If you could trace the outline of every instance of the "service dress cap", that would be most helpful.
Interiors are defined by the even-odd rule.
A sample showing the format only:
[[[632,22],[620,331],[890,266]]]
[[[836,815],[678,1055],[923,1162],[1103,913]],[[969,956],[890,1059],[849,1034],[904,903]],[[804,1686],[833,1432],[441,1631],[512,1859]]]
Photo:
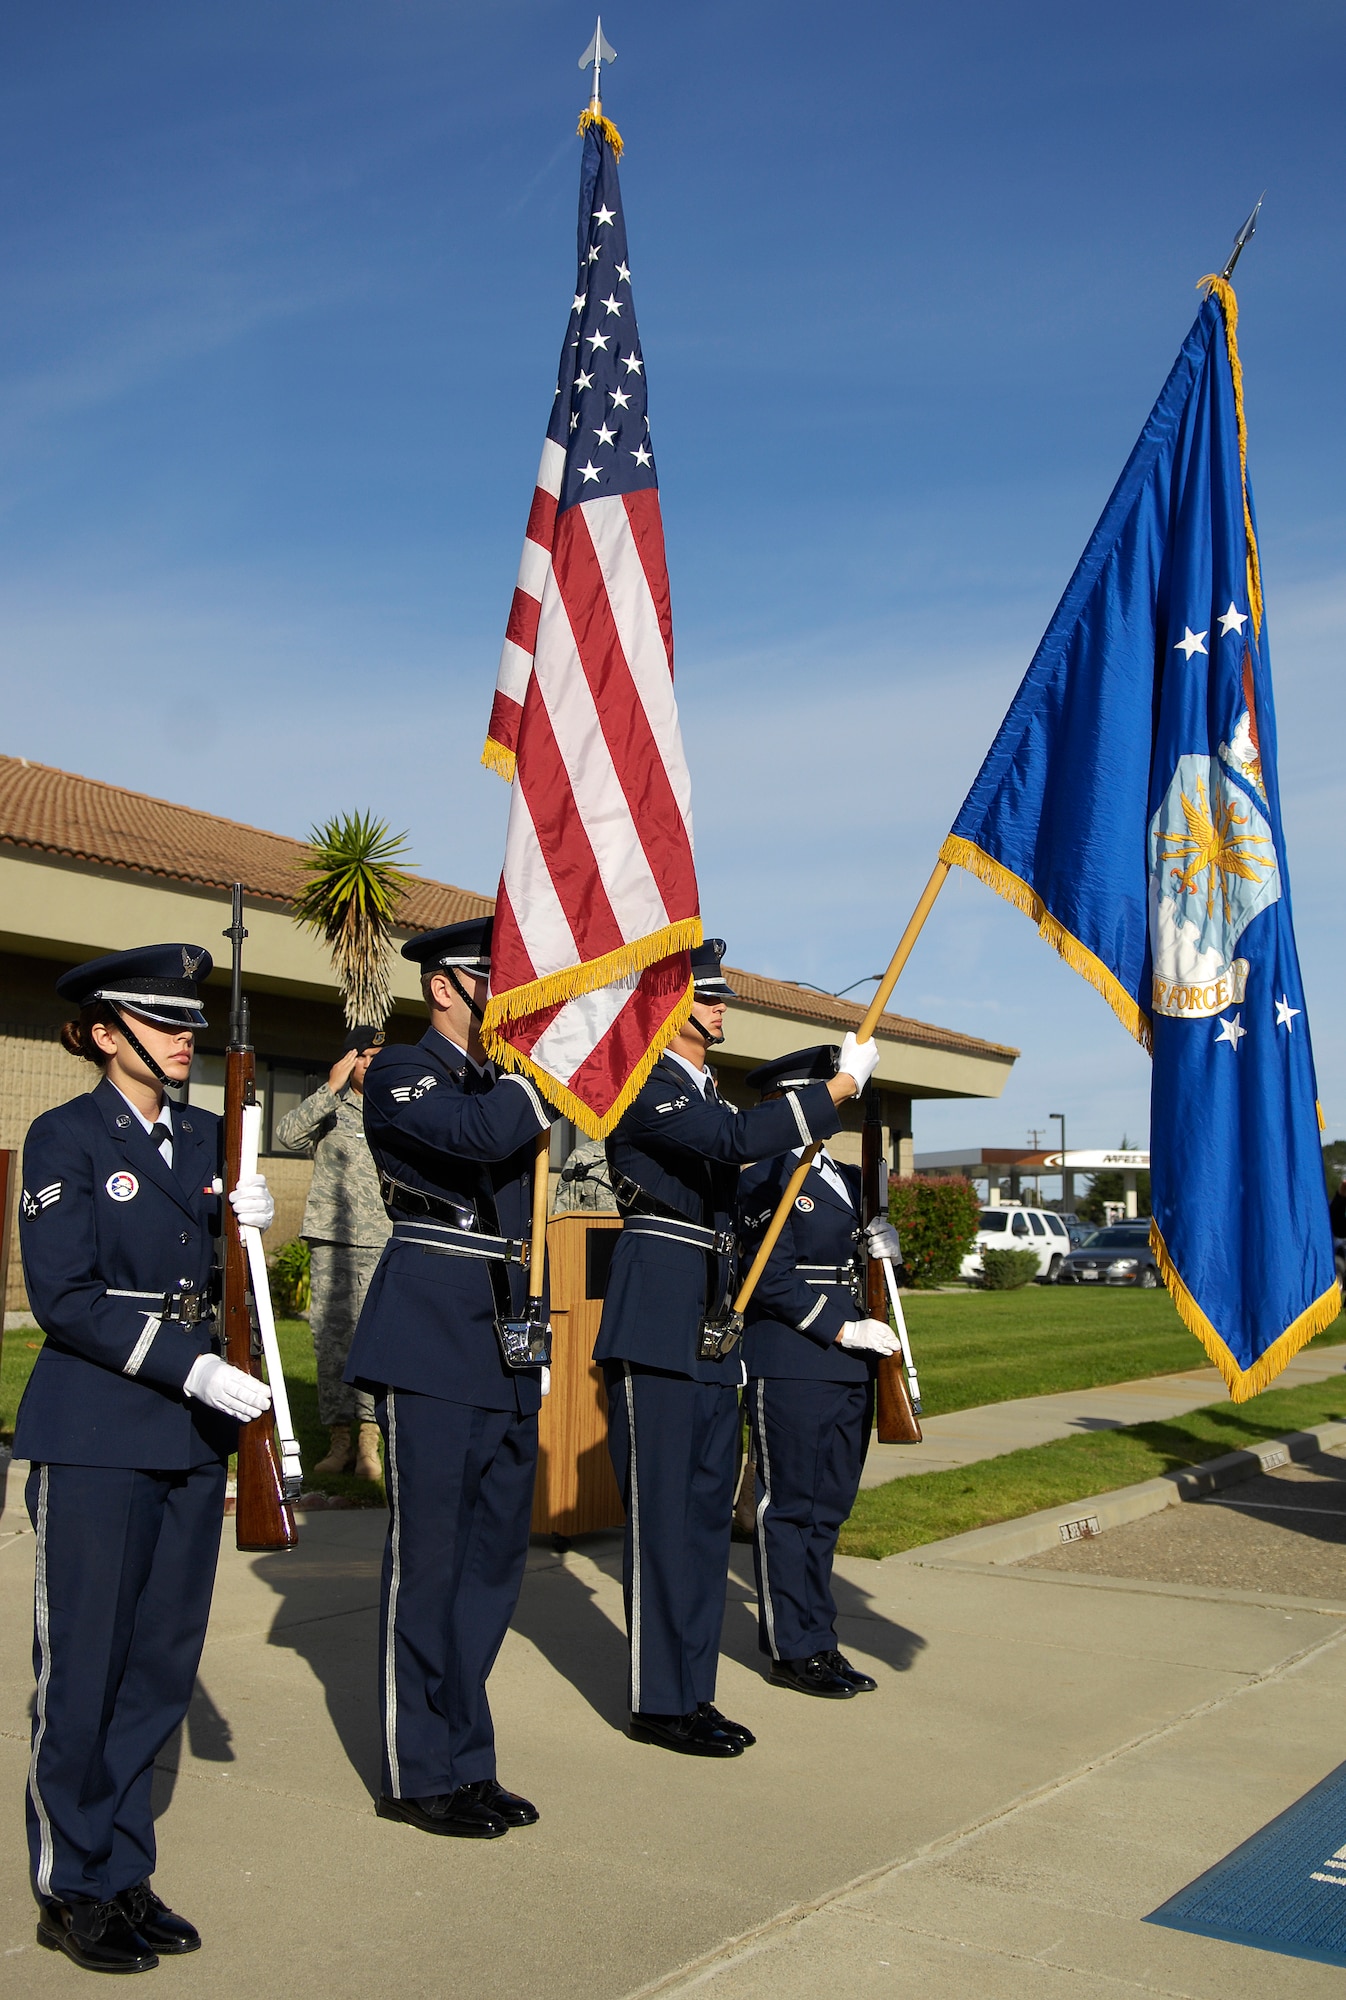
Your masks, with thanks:
[[[402,956],[420,965],[425,974],[440,970],[455,970],[482,977],[489,976],[493,917],[468,920],[434,930],[409,940],[400,948]]]
[[[743,1081],[763,1096],[801,1088],[812,1082],[829,1080],[836,1075],[841,1051],[839,1045],[829,1044],[809,1047],[775,1059],[748,1072]]]
[[[723,1001],[738,997],[724,976],[721,963],[727,947],[725,940],[718,938],[707,938],[699,945],[691,950],[690,959],[694,985],[694,994],[697,999],[715,1002]]]
[[[213,960],[206,948],[182,943],[150,945],[102,956],[65,972],[56,983],[57,995],[79,1007],[101,1000],[166,1028],[205,1027],[207,1023],[197,989],[212,970]]]

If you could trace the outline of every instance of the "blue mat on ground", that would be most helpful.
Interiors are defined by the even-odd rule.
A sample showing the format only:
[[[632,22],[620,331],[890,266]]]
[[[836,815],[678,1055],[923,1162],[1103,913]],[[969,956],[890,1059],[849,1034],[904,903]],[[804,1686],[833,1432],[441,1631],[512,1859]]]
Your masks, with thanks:
[[[1145,1919],[1151,1923],[1308,1960],[1346,1967],[1346,1767],[1344,1763],[1293,1805]]]

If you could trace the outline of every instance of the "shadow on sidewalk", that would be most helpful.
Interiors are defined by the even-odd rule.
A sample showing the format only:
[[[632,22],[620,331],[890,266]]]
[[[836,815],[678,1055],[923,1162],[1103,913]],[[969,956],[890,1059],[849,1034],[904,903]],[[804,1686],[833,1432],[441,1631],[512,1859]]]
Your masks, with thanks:
[[[927,1645],[926,1639],[874,1609],[871,1594],[841,1573],[833,1572],[832,1587],[837,1609],[838,1638],[843,1652],[849,1646],[878,1661],[896,1673],[906,1673]],[[721,1654],[765,1676],[769,1669],[769,1656],[759,1649],[758,1605],[751,1549],[735,1543],[731,1555],[728,1598]]]
[[[511,1627],[529,1639],[556,1672],[576,1690],[611,1728],[624,1731],[627,1724],[627,1648],[625,1634],[598,1605],[596,1590],[579,1571],[559,1562],[530,1563]],[[572,1546],[620,1587],[622,1551],[621,1531],[606,1531],[577,1537]]]

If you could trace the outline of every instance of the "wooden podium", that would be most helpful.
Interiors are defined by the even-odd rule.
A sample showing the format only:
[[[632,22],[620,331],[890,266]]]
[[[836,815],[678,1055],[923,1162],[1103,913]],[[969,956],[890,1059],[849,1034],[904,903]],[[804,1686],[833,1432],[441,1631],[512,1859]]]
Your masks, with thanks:
[[[542,1402],[539,1424],[539,1458],[531,1527],[534,1534],[571,1535],[623,1525],[624,1511],[608,1453],[606,1394],[601,1370],[590,1360],[602,1312],[602,1298],[613,1241],[622,1224],[618,1216],[574,1210],[551,1219],[547,1233],[553,1349],[551,1393]]]

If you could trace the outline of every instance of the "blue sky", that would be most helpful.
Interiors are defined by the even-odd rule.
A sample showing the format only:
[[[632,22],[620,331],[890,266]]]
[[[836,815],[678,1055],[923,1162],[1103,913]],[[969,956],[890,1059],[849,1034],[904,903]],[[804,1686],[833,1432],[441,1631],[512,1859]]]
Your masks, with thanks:
[[[1224,261],[1234,229],[1265,186],[1263,222],[1238,271],[1253,476],[1259,503],[1297,923],[1330,1133],[1346,1133],[1339,789],[1346,402],[1341,361],[1346,130],[1339,103],[1346,21],[1335,4],[1073,4],[805,7],[792,0],[626,5],[603,17],[618,54],[605,104],[627,139],[623,185],[672,576],[679,696],[693,777],[703,909],[739,964],[838,988],[882,966],[1194,314],[1196,278]],[[0,616],[7,750],[303,836],[315,817],[361,805],[406,828],[425,871],[488,891],[499,873],[508,794],[477,762],[572,282],[584,8],[532,0],[473,7],[408,0],[293,0],[212,8],[186,0],[53,0],[8,14],[0,52]],[[1148,1066],[1098,999],[990,891],[956,876],[938,905],[894,1005],[1024,1050],[1001,1103],[918,1107],[917,1147],[1019,1142],[1064,1111],[1074,1144],[1110,1144],[1148,1129]]]

